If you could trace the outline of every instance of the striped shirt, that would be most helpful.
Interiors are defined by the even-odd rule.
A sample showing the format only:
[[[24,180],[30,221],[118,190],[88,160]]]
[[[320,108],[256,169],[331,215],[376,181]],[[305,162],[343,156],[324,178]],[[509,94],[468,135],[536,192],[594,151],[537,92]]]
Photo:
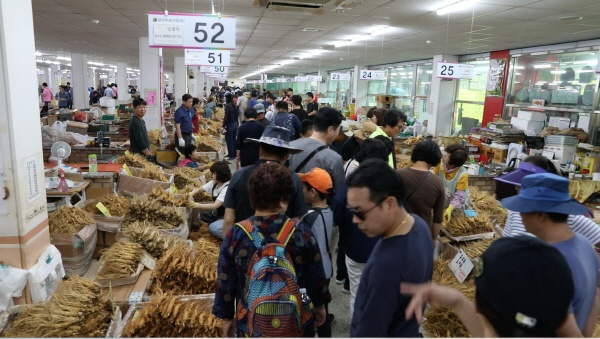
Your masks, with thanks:
[[[588,240],[593,246],[600,243],[600,226],[598,225],[592,220],[582,215],[569,215],[568,224],[572,231],[580,234]],[[523,235],[527,235],[534,236],[526,231],[525,230],[520,213],[513,211],[509,211],[503,232],[503,236],[508,237]]]

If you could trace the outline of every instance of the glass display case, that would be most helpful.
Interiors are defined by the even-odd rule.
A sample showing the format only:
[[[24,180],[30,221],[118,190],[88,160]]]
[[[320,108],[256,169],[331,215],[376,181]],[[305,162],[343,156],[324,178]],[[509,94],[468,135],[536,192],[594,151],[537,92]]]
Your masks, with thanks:
[[[351,103],[352,93],[352,81],[345,80],[343,81],[334,80],[330,80],[332,71],[326,74],[326,82],[322,84],[322,88],[327,88],[326,96],[330,99],[330,104],[338,110],[342,110],[346,107]],[[335,73],[346,73],[350,75],[350,79],[353,79],[353,70],[339,70]]]
[[[486,95],[486,88],[489,69],[489,59],[483,60],[460,61],[463,63],[473,65],[473,79],[459,79],[457,82],[457,88],[454,113],[454,122],[452,132],[455,134],[468,134],[471,128],[479,126],[483,119],[484,104]]]

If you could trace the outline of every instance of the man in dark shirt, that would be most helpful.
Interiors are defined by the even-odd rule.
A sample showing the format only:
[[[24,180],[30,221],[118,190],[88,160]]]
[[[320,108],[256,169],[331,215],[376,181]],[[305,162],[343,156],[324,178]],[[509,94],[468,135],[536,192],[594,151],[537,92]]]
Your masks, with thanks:
[[[297,95],[293,95],[291,98],[292,105],[292,109],[291,113],[297,116],[300,121],[301,122],[306,119],[308,118],[308,112],[303,109],[302,108],[301,103],[302,105],[302,100],[301,96]]]
[[[308,118],[311,119],[317,114],[318,108],[318,103],[314,102],[314,95],[311,91],[306,93],[307,97],[307,101],[306,110],[308,113]]]
[[[177,145],[181,153],[187,144],[191,144],[192,140],[192,136],[193,128],[192,122],[193,116],[195,112],[192,107],[193,103],[193,97],[189,94],[184,94],[182,97],[182,105],[176,110],[175,115],[175,125],[176,129],[175,134],[175,145]]]
[[[275,106],[278,112],[274,116],[270,123],[272,125],[279,126],[287,129],[292,131],[292,136],[291,140],[297,140],[300,136],[301,127],[300,122],[297,116],[288,112],[288,104],[284,101],[279,101]]]
[[[135,98],[132,103],[134,110],[134,115],[131,119],[129,124],[130,146],[130,151],[133,153],[137,153],[146,156],[151,162],[153,159],[150,150],[149,151],[150,144],[145,123],[143,119],[146,113],[146,101],[141,98]]]
[[[254,210],[251,206],[248,189],[248,180],[255,169],[262,163],[271,161],[282,163],[285,161],[290,153],[298,153],[303,150],[294,148],[289,145],[291,134],[289,130],[276,126],[267,126],[264,131],[260,139],[247,138],[246,140],[250,142],[258,142],[260,146],[259,159],[255,164],[244,167],[234,173],[230,181],[224,204],[226,208],[224,218],[223,231],[223,235],[226,235],[228,231],[235,222],[241,221],[246,219],[254,214]],[[292,196],[286,214],[291,218],[296,217],[300,217],[307,212],[307,207],[304,201],[302,182],[297,174],[292,171],[293,189]]]
[[[236,161],[243,167],[254,164],[259,158],[259,144],[251,142],[245,142],[246,138],[260,139],[264,131],[265,127],[256,120],[257,112],[255,108],[251,107],[246,109],[244,115],[246,120],[238,130],[238,135],[236,141],[236,146],[237,152]]]
[[[253,107],[259,103],[258,98],[257,100],[258,93],[254,89],[251,93],[251,97],[249,101],[248,102],[248,106],[246,107]]]
[[[254,106],[254,108],[257,112],[257,116],[256,120],[263,126],[265,127],[269,125],[270,124],[270,120],[265,117],[266,112],[265,107],[263,104],[258,104]]]

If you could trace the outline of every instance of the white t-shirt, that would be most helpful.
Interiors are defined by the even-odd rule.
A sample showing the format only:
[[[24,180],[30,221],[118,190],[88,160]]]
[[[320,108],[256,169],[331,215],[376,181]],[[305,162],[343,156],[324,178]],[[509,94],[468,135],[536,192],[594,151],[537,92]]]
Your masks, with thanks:
[[[211,180],[201,187],[203,188],[205,192],[211,193],[214,199],[224,203],[227,190],[229,183],[229,181],[224,183],[221,187],[215,187],[216,183],[214,180]],[[214,187],[214,192],[213,190]]]

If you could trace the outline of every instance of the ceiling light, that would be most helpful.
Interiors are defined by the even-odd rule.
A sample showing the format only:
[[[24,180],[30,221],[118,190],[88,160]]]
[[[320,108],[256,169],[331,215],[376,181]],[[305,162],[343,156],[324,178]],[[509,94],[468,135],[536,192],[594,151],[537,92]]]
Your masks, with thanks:
[[[431,74],[434,72],[431,70],[427,70],[426,72],[427,74]]]
[[[40,56],[43,54],[41,52],[37,52],[36,50],[35,54],[36,56]]]
[[[381,27],[371,32],[370,33],[371,36],[377,36],[391,31],[395,29],[393,27],[383,26],[385,27]]]
[[[371,36],[368,35],[358,35],[354,37],[351,40],[355,42],[366,40]]]
[[[62,57],[60,56],[55,59],[61,60],[70,61],[71,61],[71,58],[67,57]]]
[[[351,41],[341,41],[343,42],[336,43],[335,46],[337,48],[347,46],[351,44]]]
[[[427,45],[428,44],[431,44],[432,42],[432,40],[426,40]]]
[[[516,66],[515,69],[525,69],[525,67],[523,66]]]
[[[596,60],[582,60],[578,61],[574,61],[574,64],[581,64],[592,65],[596,65],[598,61]]]
[[[324,29],[312,28],[305,28],[301,30],[304,32],[317,32],[324,31]]]
[[[537,69],[545,69],[550,68],[553,66],[549,64],[536,64],[532,66]]]
[[[99,24],[100,21],[95,19],[90,21],[92,22],[91,23],[95,24]]]
[[[552,71],[549,73],[554,74],[565,74],[566,72],[567,71],[559,70],[557,71]]]
[[[473,5],[477,1],[473,0],[452,0],[452,2],[442,7],[437,9],[437,14],[439,15],[443,15],[462,10],[467,8]]]

